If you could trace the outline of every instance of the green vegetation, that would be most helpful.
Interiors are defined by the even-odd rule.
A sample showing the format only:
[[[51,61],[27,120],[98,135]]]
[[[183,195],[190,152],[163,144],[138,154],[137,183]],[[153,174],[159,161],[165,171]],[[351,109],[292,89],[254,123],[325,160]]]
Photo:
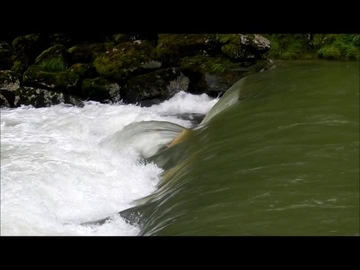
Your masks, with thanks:
[[[221,74],[225,72],[227,70],[231,68],[237,67],[237,65],[229,59],[224,57],[211,57],[202,55],[198,55],[196,56],[188,57],[184,57],[181,61],[179,66],[183,69],[189,69],[212,74]]]
[[[271,42],[271,48],[267,55],[267,56],[271,58],[284,60],[305,59],[313,59],[320,58],[332,60],[360,60],[360,34],[269,34],[265,35]]]
[[[305,59],[309,59],[316,58],[316,53],[309,42],[309,34],[272,34],[270,35],[264,35],[269,39],[271,43],[271,47],[267,55],[268,57],[276,59],[286,60]]]
[[[59,57],[57,58],[52,58],[44,60],[39,64],[39,68],[40,67],[42,71],[49,72],[54,72],[65,71],[67,68],[67,66],[63,59]]]
[[[313,43],[314,47],[317,51],[318,57],[326,59],[343,60],[360,60],[360,34],[329,34],[325,35],[321,34],[315,34],[314,37],[314,41]]]

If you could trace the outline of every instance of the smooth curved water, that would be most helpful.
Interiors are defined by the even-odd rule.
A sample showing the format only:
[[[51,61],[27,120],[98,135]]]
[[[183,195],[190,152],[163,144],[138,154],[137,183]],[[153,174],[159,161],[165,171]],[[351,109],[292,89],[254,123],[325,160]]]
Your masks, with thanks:
[[[184,141],[151,158],[165,170],[156,192],[147,198],[138,201],[138,206],[124,211],[122,215],[133,222],[139,221],[141,229],[139,235],[359,235],[359,62],[305,62],[287,62],[274,69],[247,77],[230,90],[238,92],[238,102],[219,111],[212,118],[193,130]],[[219,107],[221,100],[214,106]]]

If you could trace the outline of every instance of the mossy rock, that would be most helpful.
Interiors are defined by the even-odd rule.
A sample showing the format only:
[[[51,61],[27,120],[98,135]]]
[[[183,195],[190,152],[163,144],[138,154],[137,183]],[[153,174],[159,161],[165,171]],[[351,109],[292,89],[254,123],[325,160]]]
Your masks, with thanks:
[[[165,69],[162,69],[149,73],[132,77],[127,81],[125,88],[125,93],[124,100],[130,103],[134,103],[146,100],[151,100],[155,99],[160,100],[158,101],[167,99],[171,97],[175,94],[180,91],[187,91],[189,86],[190,80],[179,69],[175,68],[169,68]]]
[[[0,70],[6,70],[11,68],[13,63],[11,58],[13,51],[9,44],[8,43],[4,41],[0,41]]]
[[[19,83],[19,79],[18,75],[14,72],[10,70],[0,70],[0,88],[3,88],[4,85],[12,84],[17,83]]]
[[[136,40],[133,42],[126,42],[119,44],[109,51],[108,51],[95,59],[94,64],[96,70],[100,75],[112,80],[118,81],[123,80],[133,74],[142,70],[159,68],[162,64],[156,60],[154,46],[151,46],[149,42],[145,40]]]
[[[20,82],[18,77],[17,74],[10,70],[0,70],[0,93],[6,100],[5,104],[4,102],[4,107],[14,107],[15,93],[15,92],[20,86]]]
[[[206,55],[211,54],[217,50],[217,43],[215,34],[159,34],[158,43],[156,47],[156,51],[158,59],[163,62],[167,66],[178,66],[178,61],[182,58],[190,56],[199,55]]]
[[[84,98],[96,101],[103,102],[116,102],[120,101],[120,87],[117,83],[113,83],[102,77],[96,77],[98,78],[90,79],[84,79],[81,86],[81,93]]]
[[[207,73],[221,75],[229,69],[239,67],[239,64],[225,57],[220,56],[216,57],[213,57],[201,55],[190,57],[185,57],[181,59],[179,65],[181,69],[195,71],[203,73]]]
[[[184,74],[189,77],[191,81],[191,85],[189,88],[191,93],[202,93],[204,92],[212,96],[217,96],[222,94],[237,81],[242,78],[251,74],[259,72],[268,69],[272,66],[272,62],[265,60],[258,60],[251,65],[247,66],[242,66],[240,62],[235,62],[225,57],[217,57],[199,56],[200,55],[192,57],[186,57],[181,60],[180,67]]]
[[[234,60],[240,61],[247,60],[260,59],[264,53],[270,50],[270,43],[271,43],[268,39],[261,35],[255,34],[217,34],[216,37],[218,41],[222,44],[221,50],[225,55]]]
[[[29,64],[35,63],[34,62],[36,57],[44,50],[48,47],[48,39],[43,36],[39,34],[28,34],[30,35],[20,36],[13,40],[12,45],[13,50],[15,54],[20,55],[24,54],[29,60]]]
[[[78,75],[74,73],[69,71],[55,72],[51,72],[43,71],[39,66],[33,65],[28,68],[28,69],[23,75],[23,82],[24,86],[31,86],[44,89],[51,90],[57,90],[62,92],[67,93],[77,94],[79,79]]]
[[[14,106],[19,107],[22,105],[31,105],[37,108],[44,107],[48,107],[52,105],[56,105],[62,103],[69,104],[74,106],[83,107],[84,105],[82,101],[77,97],[72,95],[66,94],[59,92],[52,91],[30,87],[20,87],[15,93],[15,99]]]
[[[78,63],[91,63],[99,56],[114,47],[114,43],[109,42],[107,43],[100,43],[78,44],[68,49],[68,53],[70,54],[71,60],[71,64]]]
[[[74,63],[69,69],[69,71],[74,73],[79,76],[80,79],[89,78],[94,78],[98,76],[98,75],[94,66],[92,65],[94,64],[82,63]]]
[[[14,53],[12,56],[12,60],[13,64],[11,68],[11,70],[18,74],[18,76],[22,77],[23,73],[27,70],[30,65],[30,61],[29,59],[24,53],[18,52],[19,53]]]
[[[55,59],[59,62],[62,67],[63,68],[67,66],[69,55],[65,46],[61,44],[57,44],[43,51],[35,60],[35,65],[40,65],[46,63],[48,63]]]

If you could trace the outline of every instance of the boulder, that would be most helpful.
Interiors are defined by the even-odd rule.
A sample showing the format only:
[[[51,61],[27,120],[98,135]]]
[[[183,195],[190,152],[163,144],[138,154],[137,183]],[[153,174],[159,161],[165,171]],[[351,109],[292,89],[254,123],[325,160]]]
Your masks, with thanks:
[[[54,90],[61,91],[65,93],[78,94],[78,90],[79,78],[77,74],[68,70],[57,72],[53,72],[43,71],[40,66],[32,65],[27,70],[23,75],[23,86],[30,86],[43,89],[50,90]]]
[[[161,67],[161,62],[157,61],[154,48],[148,41],[144,40],[136,40],[132,42],[127,42],[121,43],[117,45],[113,48],[95,59],[94,64],[96,70],[100,75],[109,79],[109,80],[120,81],[125,79],[131,75],[138,74],[145,70],[157,69]]]
[[[215,34],[160,34],[156,48],[157,58],[164,63],[164,67],[174,66],[178,66],[178,63],[181,58],[197,55],[212,55],[218,53],[218,42],[216,38]]]
[[[147,100],[153,100],[155,103],[167,99],[171,97],[175,94],[180,91],[187,91],[189,86],[190,80],[179,69],[175,68],[168,68],[166,69],[161,69],[147,74],[135,76],[130,78],[127,82],[125,86],[124,95],[124,101],[132,103],[140,102]]]
[[[39,65],[43,64],[46,69],[47,66],[50,70],[48,71],[53,71],[54,67],[56,70],[57,68],[64,69],[67,65],[69,56],[67,50],[65,46],[60,44],[56,44],[49,48],[48,48],[41,53],[35,60],[35,65]],[[56,63],[55,62],[59,63],[59,67],[50,65],[52,62]]]
[[[16,73],[15,73],[10,70],[0,70],[0,93],[2,97],[6,99],[6,103],[1,103],[5,106],[4,104],[6,104],[6,107],[14,107],[15,94],[14,94],[16,90],[20,87],[20,82],[18,77]]]
[[[68,52],[70,56],[70,62],[71,64],[78,63],[91,63],[99,56],[112,48],[115,45],[112,43],[84,43],[82,44],[78,44],[68,49]]]
[[[252,62],[254,60],[260,59],[263,54],[267,52],[270,48],[270,41],[266,38],[260,35],[256,34],[245,34],[247,35],[239,34],[218,34],[217,38],[222,45],[221,49],[223,53],[233,60],[245,62],[248,61]]]
[[[75,63],[77,64],[73,64],[69,69],[69,71],[74,73],[79,76],[80,80],[84,79],[85,78],[93,78],[98,77],[98,75],[94,66],[92,65],[94,64],[82,63]]]
[[[116,102],[120,101],[120,87],[117,83],[113,83],[104,78],[100,77],[96,77],[98,78],[90,79],[84,79],[81,86],[81,94],[84,98],[96,101],[103,102]]]
[[[0,41],[0,70],[6,70],[11,68],[12,66],[12,59],[11,57],[13,52],[12,49],[8,43],[3,41]]]
[[[20,76],[20,81],[22,81],[22,79],[21,77],[26,70],[27,70],[30,65],[30,61],[28,56],[25,54],[21,52],[17,52],[12,55],[12,59],[13,65],[12,64],[11,70],[15,72],[16,74]]]
[[[20,36],[18,37],[13,40],[12,45],[13,50],[15,55],[26,55],[29,60],[30,64],[32,64],[37,56],[44,50],[48,47],[48,39],[43,36],[39,34],[28,34],[30,35]]]
[[[81,107],[85,104],[77,97],[72,95],[66,94],[60,92],[50,91],[42,89],[39,89],[31,87],[21,87],[15,91],[15,96],[14,107],[18,107],[22,105],[31,105],[37,108],[43,107],[47,107],[58,104],[62,103],[69,104],[75,106]]]

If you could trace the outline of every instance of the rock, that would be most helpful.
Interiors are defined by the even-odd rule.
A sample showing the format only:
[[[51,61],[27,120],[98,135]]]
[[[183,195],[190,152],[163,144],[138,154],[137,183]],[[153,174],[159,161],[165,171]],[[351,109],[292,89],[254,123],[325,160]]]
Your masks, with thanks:
[[[78,87],[79,79],[78,75],[73,72],[68,71],[55,72],[51,72],[43,71],[40,66],[32,65],[28,69],[23,76],[23,82],[24,86],[30,86],[38,88],[41,88],[49,90],[54,90],[61,91],[65,93],[78,94]]]
[[[132,42],[127,42],[121,43],[105,53],[95,59],[94,64],[96,70],[100,75],[105,77],[111,80],[120,81],[125,79],[131,75],[133,75],[144,70],[156,69],[161,67],[161,62],[157,61],[154,48],[148,41],[142,40],[136,40]]]
[[[234,60],[241,61],[253,61],[261,58],[262,55],[267,52],[270,48],[270,41],[264,37],[260,35],[254,34],[245,34],[247,35],[239,34],[218,34],[217,37],[219,41],[223,44],[221,48],[222,52],[230,58]]]
[[[96,77],[98,78],[90,79],[84,79],[81,86],[81,93],[83,97],[92,100],[102,102],[107,102],[109,101],[116,102],[120,101],[120,87],[117,83],[113,83],[104,78],[100,77]]]
[[[12,67],[12,61],[11,57],[13,52],[12,49],[8,43],[3,41],[0,41],[0,70],[4,70],[9,69]]]
[[[0,93],[0,108],[4,108],[8,107],[7,108],[11,107],[10,104],[6,98]]]
[[[12,64],[11,70],[15,72],[19,77],[20,75],[20,81],[22,81],[22,79],[21,77],[26,70],[27,70],[30,65],[30,61],[29,58],[23,53],[19,52],[18,53],[14,53],[12,56],[13,66]]]
[[[65,46],[60,44],[57,44],[43,51],[35,60],[35,65],[38,65],[45,64],[55,59],[58,62],[64,67],[68,66],[67,65],[68,60],[69,56],[67,50]]]
[[[26,56],[29,60],[30,64],[32,64],[37,56],[44,50],[48,47],[48,42],[47,38],[44,37],[39,34],[28,34],[30,35],[20,36],[13,40],[12,45],[14,53],[14,54],[19,55],[26,55]]]
[[[47,107],[58,104],[62,103],[69,104],[75,106],[82,107],[84,104],[78,97],[58,92],[50,91],[42,89],[38,89],[31,87],[21,87],[15,91],[15,99],[14,104],[17,108],[22,105],[31,105],[37,108],[43,107]]]
[[[69,71],[74,73],[79,76],[80,80],[84,79],[85,78],[94,78],[98,76],[98,75],[95,68],[92,64],[80,63],[75,63],[77,64],[73,64],[69,69]]]
[[[93,43],[85,44],[87,43],[83,44],[78,44],[68,49],[68,53],[70,54],[70,62],[71,64],[78,63],[91,63],[99,56],[112,48],[114,44],[112,43]]]
[[[15,93],[15,92],[20,86],[19,78],[17,77],[16,73],[15,73],[10,70],[0,70],[0,92],[1,96],[5,98],[7,102],[2,104],[6,104],[7,107],[14,107]]]
[[[265,60],[258,60],[250,66],[244,67],[238,62],[234,62],[228,58],[220,57],[201,56],[197,56],[181,58],[180,65],[181,71],[190,78],[191,83],[189,87],[189,92],[196,94],[203,93],[207,93],[208,95],[216,97],[222,94],[238,80],[253,73],[259,72],[261,70],[265,70],[271,67],[271,63]]]
[[[18,88],[19,86],[19,79],[16,73],[10,70],[0,70],[0,89],[9,89]]]
[[[156,48],[156,52],[159,60],[163,62],[165,66],[178,66],[178,63],[181,58],[197,55],[211,55],[217,52],[218,48],[218,43],[216,39],[215,40],[216,34],[160,34],[159,36],[158,43]]]
[[[190,82],[189,78],[184,75],[179,69],[175,68],[168,68],[166,69],[162,69],[146,74],[132,77],[127,81],[124,92],[125,92],[124,101],[132,103],[139,102],[147,100],[152,100],[161,101],[167,99],[171,97],[175,94],[180,91],[187,91]]]

